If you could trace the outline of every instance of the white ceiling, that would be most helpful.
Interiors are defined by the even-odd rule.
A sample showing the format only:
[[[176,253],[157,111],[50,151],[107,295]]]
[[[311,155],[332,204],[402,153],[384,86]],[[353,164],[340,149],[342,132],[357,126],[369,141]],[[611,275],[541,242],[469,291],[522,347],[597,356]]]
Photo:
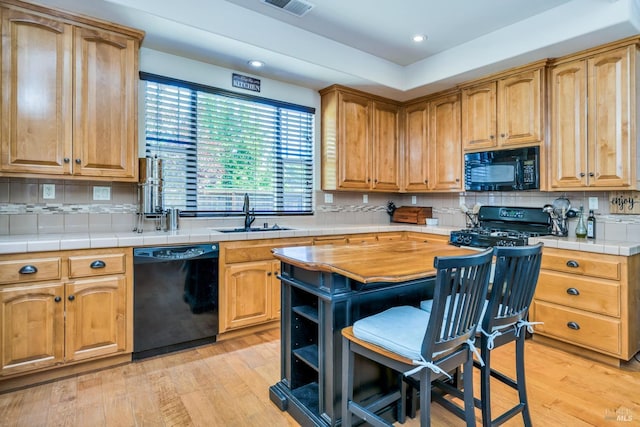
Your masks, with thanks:
[[[469,79],[539,59],[557,56],[640,33],[640,0],[304,0],[316,6],[301,18],[254,0],[35,0],[39,3],[109,20],[141,29],[147,33],[142,46],[269,78],[275,79],[315,89],[338,83],[399,100],[405,100],[446,88]],[[247,66],[248,59],[260,59],[267,64],[259,72]],[[417,32],[429,36],[425,43],[416,46],[410,39]]]

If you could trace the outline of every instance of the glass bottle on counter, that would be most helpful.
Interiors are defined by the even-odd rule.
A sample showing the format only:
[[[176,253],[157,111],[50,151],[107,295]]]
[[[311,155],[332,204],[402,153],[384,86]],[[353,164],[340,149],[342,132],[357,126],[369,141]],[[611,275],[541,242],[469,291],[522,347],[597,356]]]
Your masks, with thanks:
[[[589,239],[595,239],[596,237],[596,219],[594,215],[594,211],[593,210],[589,210],[589,215],[587,219],[587,233],[586,237]]]
[[[578,222],[575,231],[576,237],[581,238],[585,238],[587,235],[587,229],[585,224],[584,213],[584,209],[581,205],[578,215]]]

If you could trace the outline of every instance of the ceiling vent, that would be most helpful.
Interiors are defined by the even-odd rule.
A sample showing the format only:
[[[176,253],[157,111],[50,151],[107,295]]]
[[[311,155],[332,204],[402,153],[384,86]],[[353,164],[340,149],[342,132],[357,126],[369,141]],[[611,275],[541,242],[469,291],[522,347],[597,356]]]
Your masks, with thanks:
[[[285,11],[296,16],[301,17],[310,11],[310,10],[316,6],[303,0],[261,0],[261,2]]]

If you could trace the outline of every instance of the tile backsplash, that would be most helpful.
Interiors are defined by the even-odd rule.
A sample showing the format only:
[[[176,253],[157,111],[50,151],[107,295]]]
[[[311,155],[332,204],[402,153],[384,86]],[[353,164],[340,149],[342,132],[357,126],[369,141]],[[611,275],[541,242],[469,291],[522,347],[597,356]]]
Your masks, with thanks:
[[[106,232],[133,232],[136,222],[137,200],[137,183],[127,183],[53,180],[13,178],[0,178],[0,235]],[[328,192],[316,191],[315,215],[301,216],[259,217],[257,223],[279,224],[292,226],[346,224],[387,224],[390,220],[385,208],[390,200],[397,206],[406,206],[414,204],[418,206],[429,206],[433,208],[433,217],[438,218],[440,226],[465,227],[465,217],[460,210],[461,202],[472,208],[473,204],[540,207],[565,194],[575,209],[583,205],[588,212],[589,197],[597,197],[599,207],[596,211],[597,225],[597,237],[609,240],[640,241],[640,215],[622,215],[610,213],[607,192],[577,192],[565,193],[547,192],[461,193],[397,194]],[[242,219],[238,216],[221,218],[181,218],[181,228],[240,226]],[[111,201],[93,200],[93,186],[110,187]],[[54,199],[44,199],[43,188],[45,184],[54,184]],[[574,236],[575,218],[569,221],[569,235]],[[330,194],[333,200],[325,203],[325,194]],[[154,224],[146,224],[144,229],[153,229]]]

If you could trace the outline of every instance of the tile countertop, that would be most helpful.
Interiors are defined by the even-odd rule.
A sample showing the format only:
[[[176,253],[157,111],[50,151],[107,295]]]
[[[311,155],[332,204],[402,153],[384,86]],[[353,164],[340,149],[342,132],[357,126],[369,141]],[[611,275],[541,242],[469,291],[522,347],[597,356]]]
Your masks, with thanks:
[[[401,231],[410,231],[443,235],[447,235],[460,227],[414,225],[410,224],[388,224],[386,225],[339,225],[295,228],[290,230],[224,233],[213,227],[184,229],[168,232],[153,231],[141,233],[129,232],[105,233],[80,233],[21,235],[0,235],[0,254],[115,247],[131,247],[173,245],[274,238],[284,238],[341,234],[371,233]],[[530,239],[530,243],[541,241],[548,247],[627,256],[640,253],[640,243],[617,241],[592,240],[546,236]]]

